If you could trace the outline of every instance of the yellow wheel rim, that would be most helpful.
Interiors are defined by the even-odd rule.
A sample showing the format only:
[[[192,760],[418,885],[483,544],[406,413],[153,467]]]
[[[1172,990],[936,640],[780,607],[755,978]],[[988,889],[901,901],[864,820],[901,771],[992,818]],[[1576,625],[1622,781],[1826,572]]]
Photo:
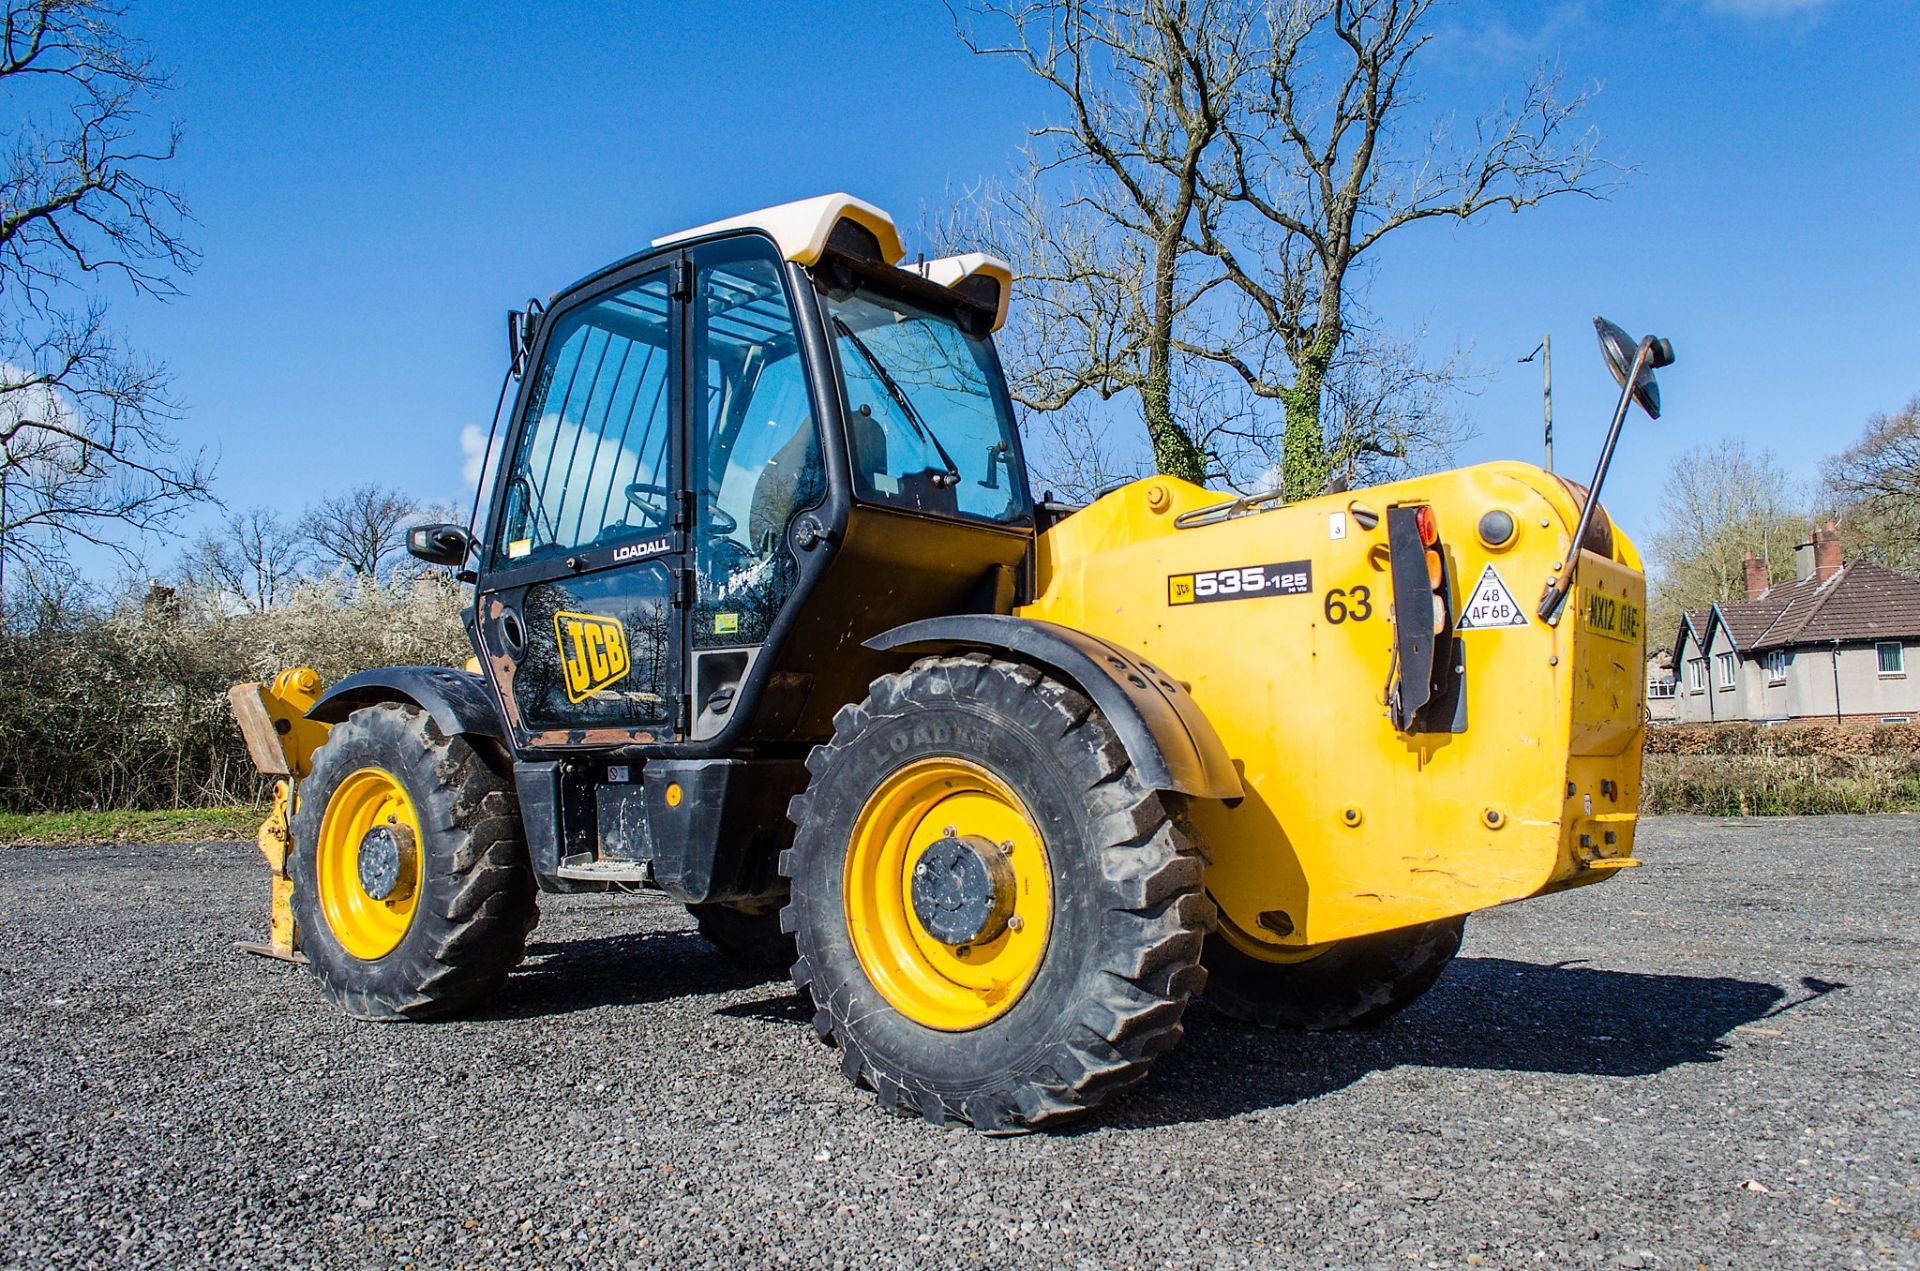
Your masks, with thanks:
[[[421,891],[421,832],[418,817],[407,791],[390,772],[368,766],[351,773],[338,785],[322,816],[316,853],[316,881],[321,910],[333,935],[350,955],[370,961],[384,957],[398,946],[412,924]],[[367,846],[368,860],[362,861],[363,845]]]
[[[1025,805],[1004,782],[980,766],[953,757],[918,760],[890,775],[870,797],[854,823],[842,880],[846,921],[856,955],[871,982],[889,1004],[917,1024],[944,1031],[965,1031],[983,1026],[1011,1009],[1034,979],[1044,957],[1051,926],[1051,868],[1043,839]],[[998,845],[1012,871],[1011,912],[999,929],[974,944],[948,945],[928,932],[916,912],[911,890],[914,869],[928,849],[949,832]]]
[[[1240,952],[1259,961],[1277,965],[1289,965],[1309,961],[1320,956],[1333,947],[1329,942],[1316,945],[1280,945],[1247,933],[1229,918],[1224,908],[1220,906],[1217,931],[1227,943]]]

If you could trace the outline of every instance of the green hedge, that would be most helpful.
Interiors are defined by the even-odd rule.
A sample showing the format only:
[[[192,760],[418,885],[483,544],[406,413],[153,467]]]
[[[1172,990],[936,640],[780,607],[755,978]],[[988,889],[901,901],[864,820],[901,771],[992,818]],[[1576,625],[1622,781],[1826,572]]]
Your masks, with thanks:
[[[313,665],[329,682],[359,669],[397,663],[459,664],[470,654],[460,623],[460,589],[446,578],[430,577],[351,590],[314,584],[267,613],[227,611],[211,598],[183,595],[155,605],[130,596],[99,608],[36,613],[0,634],[0,812],[190,808],[259,803],[271,787],[254,772],[229,712],[225,690],[235,681],[270,678],[282,666]]]
[[[1647,734],[1641,805],[1643,813],[1694,813],[1735,816],[1800,815],[1920,810],[1920,727],[1818,723],[1774,726],[1731,724],[1655,726]]]

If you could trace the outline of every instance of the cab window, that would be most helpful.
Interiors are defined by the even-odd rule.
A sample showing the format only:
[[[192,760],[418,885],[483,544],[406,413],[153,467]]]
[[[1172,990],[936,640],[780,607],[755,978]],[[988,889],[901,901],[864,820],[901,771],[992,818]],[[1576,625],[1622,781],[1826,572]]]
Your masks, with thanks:
[[[836,351],[845,397],[855,490],[861,499],[922,511],[1006,521],[1025,518],[1030,505],[1009,402],[990,340],[965,331],[950,317],[872,288],[826,292],[823,307]]]
[[[496,564],[515,564],[585,548],[630,541],[667,532],[671,467],[669,299],[666,273],[660,272],[557,317],[531,392],[527,416],[507,478]]]
[[[816,419],[780,263],[763,240],[749,239],[711,245],[696,252],[695,363],[703,369],[706,418],[695,438],[699,515],[695,548],[698,589],[693,636],[696,647],[758,644],[797,583],[798,565],[786,534],[795,516],[824,499],[826,482]]]

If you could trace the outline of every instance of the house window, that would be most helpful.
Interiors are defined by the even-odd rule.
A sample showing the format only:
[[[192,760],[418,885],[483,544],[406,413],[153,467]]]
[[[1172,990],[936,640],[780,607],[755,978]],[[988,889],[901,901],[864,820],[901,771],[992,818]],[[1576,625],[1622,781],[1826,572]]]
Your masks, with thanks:
[[[1716,654],[1716,683],[1718,688],[1724,690],[1733,688],[1736,668],[1736,655],[1732,653]]]
[[[1904,674],[1904,644],[1898,641],[1877,642],[1878,671],[1881,676],[1900,676]]]
[[[1764,661],[1768,685],[1785,684],[1788,656],[1785,650],[1775,650],[1766,653]]]
[[[1649,684],[1648,693],[1650,699],[1659,700],[1672,699],[1675,695],[1675,682],[1670,676],[1660,675],[1652,679]]]
[[[1704,658],[1698,658],[1687,661],[1687,679],[1688,687],[1691,692],[1698,692],[1704,690],[1706,683],[1706,663]]]

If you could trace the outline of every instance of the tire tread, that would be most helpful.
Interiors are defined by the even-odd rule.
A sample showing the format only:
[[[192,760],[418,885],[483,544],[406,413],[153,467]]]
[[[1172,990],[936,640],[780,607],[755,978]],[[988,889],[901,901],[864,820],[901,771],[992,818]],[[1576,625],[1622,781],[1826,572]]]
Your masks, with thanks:
[[[414,926],[399,948],[378,963],[363,963],[341,951],[337,957],[312,956],[311,964],[330,997],[353,1017],[365,1019],[428,1019],[456,1013],[495,991],[524,956],[527,938],[538,921],[537,891],[528,862],[520,818],[510,781],[496,772],[464,736],[444,736],[425,712],[407,703],[382,703],[358,709],[336,728],[316,754],[314,774],[302,784],[314,784],[328,777],[328,749],[336,743],[371,738],[389,747],[412,747],[433,757],[426,770],[438,783],[423,792],[412,791],[423,834],[442,838],[438,849],[457,880],[443,905],[434,907],[423,898]],[[295,816],[295,894],[310,941],[319,910],[314,898],[311,855],[324,809],[303,799]],[[391,975],[369,976],[364,968],[384,965],[389,959],[401,959]],[[394,755],[390,767],[405,767],[406,755]]]
[[[792,981],[815,1000],[815,1031],[841,1051],[841,1067],[849,1078],[874,1090],[882,1107],[910,1110],[936,1125],[963,1122],[992,1133],[1052,1125],[1081,1115],[1143,1079],[1151,1060],[1180,1039],[1185,1008],[1206,979],[1199,958],[1215,909],[1203,890],[1202,855],[1178,798],[1147,788],[1135,774],[1124,748],[1085,696],[1028,665],[970,654],[930,658],[875,680],[865,701],[836,712],[833,737],[806,757],[813,784],[790,802],[789,814],[799,828],[795,847],[782,854],[779,869],[791,881],[797,873],[819,785],[873,722],[957,695],[990,699],[996,708],[1053,744],[1085,792],[1090,840],[1102,844],[1099,866],[1114,898],[1100,925],[1099,988],[1081,1006],[1074,1023],[1040,1063],[998,1085],[956,1097],[933,1089],[928,1083],[881,1070],[863,1051],[856,1021],[844,1017],[835,994],[821,991],[824,982],[813,962],[804,916],[792,898],[782,913],[782,928],[801,936]]]

